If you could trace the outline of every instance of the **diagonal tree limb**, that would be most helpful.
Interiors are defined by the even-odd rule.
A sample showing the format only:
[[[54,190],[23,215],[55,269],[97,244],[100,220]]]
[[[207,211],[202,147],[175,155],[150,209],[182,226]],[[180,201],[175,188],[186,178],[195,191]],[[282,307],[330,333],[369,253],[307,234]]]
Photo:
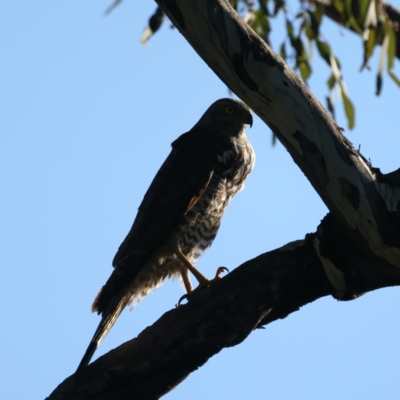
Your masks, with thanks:
[[[392,190],[382,190],[377,173],[347,139],[333,119],[294,71],[244,23],[228,3],[222,0],[214,1],[200,0],[188,2],[184,0],[157,0],[160,6],[186,39],[199,55],[230,89],[246,102],[273,131],[306,176],[328,208],[352,234],[352,238],[360,245],[365,242],[375,255],[383,258],[398,271],[400,267],[400,231],[391,214],[399,212],[396,206],[400,199],[400,193]]]
[[[351,300],[368,291],[400,284],[400,175],[398,170],[384,176],[377,168],[372,168],[343,135],[333,120],[293,71],[243,23],[225,1],[193,0],[158,0],[159,4],[192,46],[222,80],[254,110],[274,132],[310,181],[330,210],[315,233],[307,235],[305,239],[265,254],[245,263],[219,282],[208,288],[189,304],[164,314],[156,323],[146,329],[137,337],[98,359],[77,377],[70,377],[53,392],[49,399],[157,399],[172,389],[190,374],[223,348],[233,346],[241,342],[256,328],[288,315],[307,303],[330,294],[341,300]]]

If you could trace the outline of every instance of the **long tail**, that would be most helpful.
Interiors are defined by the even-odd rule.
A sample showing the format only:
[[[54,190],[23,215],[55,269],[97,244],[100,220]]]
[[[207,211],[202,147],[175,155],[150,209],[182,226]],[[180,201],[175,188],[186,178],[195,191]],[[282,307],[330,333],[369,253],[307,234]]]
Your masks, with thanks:
[[[88,347],[77,369],[76,373],[80,372],[82,369],[88,365],[94,353],[102,341],[115,323],[117,319],[120,315],[129,302],[130,297],[126,293],[121,296],[114,296],[116,297],[107,308],[103,313],[102,318]]]

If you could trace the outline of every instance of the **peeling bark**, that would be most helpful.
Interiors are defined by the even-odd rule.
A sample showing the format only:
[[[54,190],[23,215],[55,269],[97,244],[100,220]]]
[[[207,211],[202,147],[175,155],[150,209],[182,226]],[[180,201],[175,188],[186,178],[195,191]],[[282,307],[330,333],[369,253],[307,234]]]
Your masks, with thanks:
[[[250,106],[272,130],[307,177],[330,210],[315,233],[306,235],[305,239],[295,242],[246,262],[223,279],[200,293],[191,303],[168,312],[134,339],[124,344],[90,364],[80,375],[67,378],[48,399],[157,399],[171,390],[190,374],[223,348],[239,344],[255,329],[288,315],[308,303],[327,295],[332,295],[341,300],[352,300],[371,290],[400,284],[400,170],[385,175],[371,166],[343,135],[339,127],[299,78],[239,17],[224,0],[157,0],[159,5],[191,45],[228,87]]]

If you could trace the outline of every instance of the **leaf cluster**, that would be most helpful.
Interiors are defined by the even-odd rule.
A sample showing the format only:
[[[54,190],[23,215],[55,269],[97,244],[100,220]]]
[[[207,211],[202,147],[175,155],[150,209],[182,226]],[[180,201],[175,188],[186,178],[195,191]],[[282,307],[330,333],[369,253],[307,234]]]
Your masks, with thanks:
[[[334,97],[335,91],[343,103],[349,129],[353,128],[355,124],[355,109],[347,91],[345,82],[343,78],[341,63],[335,55],[329,42],[322,31],[322,24],[326,16],[343,26],[357,33],[362,38],[363,56],[360,69],[369,68],[368,64],[376,47],[381,46],[376,82],[376,96],[381,93],[383,77],[383,72],[386,66],[389,76],[400,86],[400,81],[393,72],[394,60],[396,53],[396,33],[399,25],[390,20],[379,0],[300,0],[297,4],[297,12],[293,12],[288,0],[268,0],[244,1],[231,1],[231,3],[258,35],[270,44],[269,37],[271,30],[271,20],[283,15],[285,26],[286,35],[279,48],[279,55],[295,69],[306,83],[312,74],[311,62],[315,48],[317,53],[326,63],[331,72],[327,82],[328,93],[326,100],[328,109],[334,117],[335,108]]]
[[[294,6],[298,9],[293,13],[293,1],[287,0],[227,0],[249,26],[270,46],[270,36],[272,29],[272,20],[283,21],[286,35],[278,49],[280,56],[292,67],[297,70],[306,84],[313,72],[311,64],[315,50],[317,55],[325,61],[330,71],[330,75],[327,81],[327,88],[326,105],[331,114],[335,116],[335,92],[343,104],[348,123],[349,130],[355,126],[355,108],[349,96],[343,77],[341,63],[322,31],[322,25],[325,16],[358,34],[362,40],[363,55],[360,69],[369,68],[369,62],[376,48],[380,46],[380,55],[376,78],[376,95],[381,94],[385,66],[388,74],[396,84],[400,87],[400,79],[393,73],[394,61],[398,47],[396,39],[400,24],[390,18],[384,5],[380,0],[296,0]],[[162,10],[158,6],[154,13],[150,16],[148,24],[143,33],[141,39],[142,43],[146,44],[152,35],[159,30],[164,20]],[[110,11],[123,0],[115,0],[109,9]]]

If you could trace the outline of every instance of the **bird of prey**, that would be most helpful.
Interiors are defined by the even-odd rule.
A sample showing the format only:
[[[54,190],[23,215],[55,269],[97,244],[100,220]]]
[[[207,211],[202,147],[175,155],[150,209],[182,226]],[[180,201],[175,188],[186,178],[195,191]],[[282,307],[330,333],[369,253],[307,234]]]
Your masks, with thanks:
[[[250,108],[244,102],[225,98],[213,103],[191,130],[183,134],[172,143],[172,150],[153,180],[142,201],[132,228],[118,250],[113,261],[113,272],[94,300],[91,311],[102,315],[100,323],[79,366],[78,371],[89,363],[98,346],[114,324],[124,308],[131,303],[137,303],[151,291],[155,289],[168,277],[180,277],[188,294],[192,292],[189,270],[199,282],[199,287],[207,286],[212,282],[202,275],[193,264],[212,243],[218,231],[224,211],[234,195],[243,188],[246,179],[253,168],[255,160],[254,152],[245,132],[246,125],[252,125],[253,120]],[[219,267],[215,280],[222,271]]]

